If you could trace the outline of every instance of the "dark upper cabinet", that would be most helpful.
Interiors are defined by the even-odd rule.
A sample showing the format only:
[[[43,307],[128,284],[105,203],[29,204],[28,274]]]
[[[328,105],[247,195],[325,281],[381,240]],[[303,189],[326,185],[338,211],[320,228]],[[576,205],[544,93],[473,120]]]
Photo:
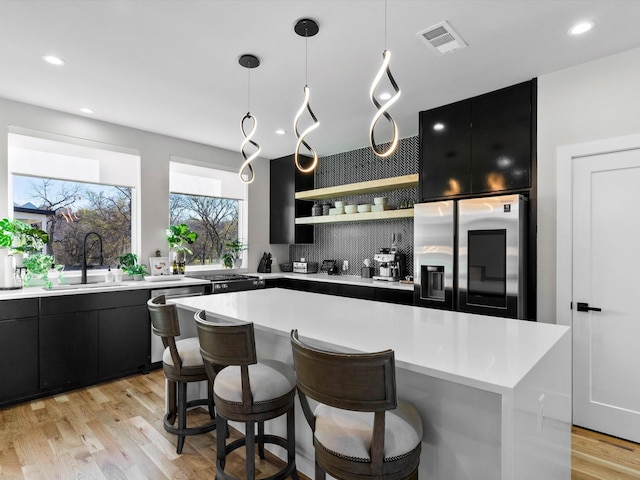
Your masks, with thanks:
[[[311,216],[312,201],[295,200],[295,192],[314,189],[314,177],[313,172],[307,173],[300,172],[295,166],[293,154],[282,158],[271,160],[270,165],[270,244],[279,244],[314,243],[313,225],[295,225],[295,217]]]
[[[420,113],[420,194],[421,200],[524,189],[531,188],[535,146],[535,125],[536,81],[532,80],[466,100]],[[441,130],[434,129],[436,123],[443,126]]]
[[[471,102],[466,100],[420,113],[420,161],[419,184],[422,198],[443,197],[471,193],[471,178],[469,174],[471,170]]]

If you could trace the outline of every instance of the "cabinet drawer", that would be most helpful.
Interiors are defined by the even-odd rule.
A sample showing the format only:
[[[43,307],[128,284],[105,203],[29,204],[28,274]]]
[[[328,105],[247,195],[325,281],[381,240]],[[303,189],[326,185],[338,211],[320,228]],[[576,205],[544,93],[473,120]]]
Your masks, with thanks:
[[[45,297],[41,298],[40,311],[40,315],[48,315],[106,309],[130,306],[145,305],[149,297],[149,290],[136,290],[112,292],[69,295],[54,297]]]
[[[0,301],[0,320],[34,317],[38,317],[38,299],[35,298],[31,299],[24,299],[6,300]]]

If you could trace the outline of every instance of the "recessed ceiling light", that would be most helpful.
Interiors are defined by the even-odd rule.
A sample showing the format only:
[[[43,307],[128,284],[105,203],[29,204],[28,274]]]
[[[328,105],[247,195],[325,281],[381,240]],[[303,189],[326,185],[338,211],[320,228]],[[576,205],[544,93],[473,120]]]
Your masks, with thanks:
[[[82,113],[91,114],[95,112],[93,110],[89,108],[84,107],[79,109]]]
[[[283,135],[287,132],[283,129],[278,129],[274,132],[279,135]]]
[[[433,129],[436,131],[440,131],[444,129],[445,128],[444,124],[440,123],[437,123],[433,125]]]
[[[42,59],[46,62],[53,65],[60,66],[65,65],[65,61],[60,58],[56,56],[52,55],[44,55],[43,54]]]
[[[579,35],[587,32],[592,29],[595,25],[595,22],[591,21],[584,21],[586,22],[581,22],[576,24],[569,29],[568,33],[571,35]]]

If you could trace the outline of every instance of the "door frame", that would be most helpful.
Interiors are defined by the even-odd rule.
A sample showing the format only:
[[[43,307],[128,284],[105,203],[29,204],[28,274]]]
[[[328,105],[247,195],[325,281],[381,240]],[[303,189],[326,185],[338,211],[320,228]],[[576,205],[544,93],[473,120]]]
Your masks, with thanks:
[[[640,134],[617,137],[570,145],[557,147],[556,152],[557,163],[556,206],[557,217],[556,222],[556,323],[561,325],[572,326],[573,311],[571,307],[573,287],[573,229],[573,168],[574,162],[587,157],[626,150],[640,149]]]

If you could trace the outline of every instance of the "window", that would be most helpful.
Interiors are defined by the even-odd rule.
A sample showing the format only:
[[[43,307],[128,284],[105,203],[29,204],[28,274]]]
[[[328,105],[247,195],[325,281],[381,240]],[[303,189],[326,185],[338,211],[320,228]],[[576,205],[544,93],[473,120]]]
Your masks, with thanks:
[[[247,221],[246,205],[247,187],[240,180],[237,173],[214,168],[196,166],[181,162],[173,161],[170,164],[170,225],[185,223],[198,234],[198,240],[190,247],[194,255],[187,255],[186,263],[192,267],[205,266],[222,268],[221,256],[226,253],[225,244],[237,238],[246,243]]]
[[[87,250],[88,262],[92,266],[116,267],[118,255],[139,250],[137,231],[138,210],[136,192],[139,187],[140,160],[139,155],[102,144],[54,135],[25,133],[16,128],[9,135],[9,151],[10,197],[14,206],[14,217],[47,231],[50,239],[45,252],[53,255],[57,264],[64,264],[67,270],[80,269],[85,237],[88,232],[97,232],[102,239],[102,252],[95,236],[88,238]]]
[[[13,175],[14,217],[48,232],[50,238],[45,252],[54,256],[56,263],[64,265],[66,270],[79,269],[82,261],[85,235],[90,232],[96,232],[102,237],[102,247],[93,243],[95,237],[90,238],[89,264],[116,267],[117,257],[131,250],[131,188],[57,180],[48,178]]]

